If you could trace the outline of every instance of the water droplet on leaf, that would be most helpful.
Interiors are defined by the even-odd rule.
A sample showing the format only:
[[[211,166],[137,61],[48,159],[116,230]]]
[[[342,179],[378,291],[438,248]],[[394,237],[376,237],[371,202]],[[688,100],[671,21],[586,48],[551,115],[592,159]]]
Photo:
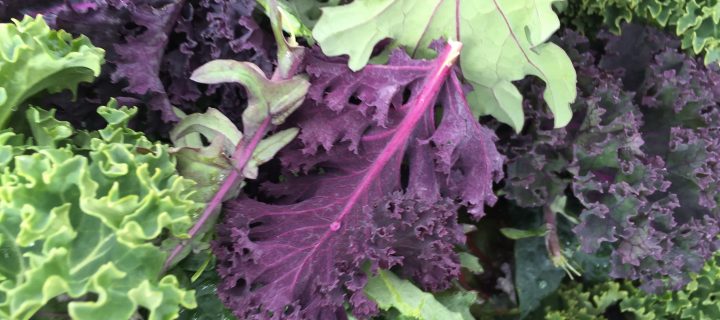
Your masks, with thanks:
[[[538,285],[540,289],[545,289],[547,286],[547,282],[544,280],[542,280],[538,282]]]

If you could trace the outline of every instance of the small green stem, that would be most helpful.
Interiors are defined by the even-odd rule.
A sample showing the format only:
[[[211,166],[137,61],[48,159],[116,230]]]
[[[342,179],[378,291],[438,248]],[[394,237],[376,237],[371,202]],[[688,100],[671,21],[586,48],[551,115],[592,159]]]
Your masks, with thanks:
[[[563,254],[562,249],[557,231],[557,224],[556,213],[547,205],[543,207],[543,214],[547,231],[545,237],[546,247],[551,260],[555,266],[563,269],[572,280],[574,276],[580,276],[580,273],[571,264]]]
[[[268,15],[271,23],[271,27],[277,46],[278,65],[272,77],[273,80],[284,79],[288,79],[297,73],[301,61],[304,54],[304,48],[296,46],[295,40],[292,36],[289,44],[283,32],[282,17],[279,9],[277,0],[269,0],[267,7]]]

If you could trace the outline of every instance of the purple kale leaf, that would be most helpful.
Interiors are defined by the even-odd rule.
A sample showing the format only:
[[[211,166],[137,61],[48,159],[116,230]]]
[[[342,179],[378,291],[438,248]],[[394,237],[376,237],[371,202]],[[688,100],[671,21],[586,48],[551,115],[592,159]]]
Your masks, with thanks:
[[[441,89],[434,75],[446,53],[434,61],[413,60],[399,51],[394,53],[388,65],[371,65],[353,74],[344,62],[317,56],[310,59],[307,70],[311,77],[310,99],[290,120],[301,128],[301,141],[283,155],[282,160],[288,171],[286,182],[266,187],[266,191],[277,198],[276,205],[248,199],[230,202],[214,248],[222,281],[218,288],[220,298],[242,319],[284,318],[295,319],[344,318],[343,301],[349,301],[354,314],[364,317],[376,313],[377,307],[361,292],[367,277],[362,267],[367,263],[370,271],[399,266],[402,274],[413,279],[427,290],[447,289],[450,280],[459,275],[459,259],[452,249],[465,240],[457,219],[458,205],[466,205],[480,218],[485,203],[493,204],[492,182],[500,178],[503,159],[495,149],[493,132],[479,125],[471,114],[453,69]],[[445,113],[437,126],[427,87],[434,84]],[[407,103],[403,103],[405,90],[409,92]]]
[[[547,206],[558,196],[570,191],[584,207],[580,215],[580,224],[574,229],[585,252],[611,251],[612,277],[642,280],[643,287],[651,292],[666,288],[677,289],[689,281],[688,274],[700,270],[704,262],[718,247],[718,192],[720,131],[720,74],[679,51],[675,43],[652,29],[632,30],[647,40],[648,48],[629,51],[618,51],[626,39],[605,35],[606,46],[603,55],[591,50],[587,40],[569,31],[558,41],[566,48],[578,71],[578,92],[581,97],[573,106],[574,118],[565,129],[551,131],[549,116],[540,112],[535,114],[526,134],[503,139],[502,148],[509,159],[505,193],[522,206]],[[526,83],[525,89],[539,97],[539,87],[533,83]],[[632,54],[643,52],[650,57],[640,59]],[[664,42],[672,47],[663,49],[655,43]],[[626,64],[632,59],[639,59],[636,64]]]
[[[132,96],[143,97],[149,107],[159,112],[163,121],[172,121],[177,120],[177,116],[172,112],[172,106],[169,102],[165,88],[160,78],[160,69],[170,33],[182,8],[182,1],[175,0],[161,6],[138,1],[126,7],[120,6],[116,8],[127,12],[130,22],[136,25],[135,32],[125,35],[123,40],[112,44],[115,55],[113,60],[107,60],[115,66],[111,76],[112,83],[127,82],[127,86],[123,87],[123,92]]]
[[[107,63],[101,76],[92,89],[86,88],[80,92],[80,97],[95,105],[96,100],[106,100],[111,97],[117,97],[124,102],[132,104],[141,103],[158,112],[163,121],[176,120],[159,74],[163,55],[176,19],[183,5],[182,1],[109,1],[84,1],[80,2],[52,1],[44,2],[42,6],[27,6],[13,14],[43,14],[47,16],[50,24],[56,28],[60,28],[72,33],[87,35],[94,44],[105,49],[107,53]],[[85,107],[71,112],[75,113],[86,112]]]
[[[222,85],[207,86],[194,83],[188,79],[192,71],[209,60],[222,58],[253,62],[267,72],[272,68],[273,43],[252,18],[255,2],[250,0],[167,0],[157,1],[143,0],[27,1],[5,0],[0,19],[7,19],[25,14],[44,14],[52,27],[64,29],[70,33],[87,35],[96,46],[104,48],[107,53],[107,63],[100,78],[91,86],[86,86],[79,91],[79,101],[70,103],[67,96],[57,97],[48,104],[60,106],[62,118],[78,122],[92,116],[98,103],[107,101],[110,97],[117,97],[122,103],[146,108],[145,121],[151,124],[147,128],[163,131],[156,124],[178,120],[171,107],[176,106],[189,113],[202,111],[199,107],[216,107],[228,114],[233,120],[239,120],[245,100],[244,92],[236,86]]]
[[[274,42],[270,33],[263,31],[252,16],[256,1],[248,0],[198,0],[185,3],[173,31],[175,39],[166,49],[160,76],[166,81],[166,89],[171,103],[188,112],[197,112],[199,100],[217,108],[238,124],[247,98],[243,89],[237,86],[226,84],[205,86],[189,80],[191,72],[208,61],[216,59],[228,59],[251,62],[261,68],[267,74],[272,70],[274,55]]]

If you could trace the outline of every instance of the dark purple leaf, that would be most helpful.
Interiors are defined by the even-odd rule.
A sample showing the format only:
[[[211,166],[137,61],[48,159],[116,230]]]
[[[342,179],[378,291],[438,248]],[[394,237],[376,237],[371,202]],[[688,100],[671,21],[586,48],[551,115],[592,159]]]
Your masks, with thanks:
[[[494,148],[494,134],[470,119],[457,79],[446,82],[439,94],[447,112],[436,129],[432,104],[435,97],[420,89],[424,78],[429,77],[425,85],[440,87],[434,71],[445,54],[433,62],[412,60],[398,51],[387,66],[369,66],[353,75],[343,62],[325,61],[308,66],[315,87],[311,89],[313,101],[300,108],[296,120],[302,130],[302,142],[284,155],[283,162],[291,169],[304,169],[307,173],[267,188],[282,204],[268,204],[248,199],[231,202],[218,232],[219,240],[215,245],[219,272],[224,281],[219,287],[220,298],[242,319],[284,318],[313,319],[333,318],[343,312],[343,302],[349,300],[356,315],[365,317],[374,313],[377,308],[361,292],[367,278],[361,266],[367,262],[371,270],[401,266],[403,274],[412,277],[426,289],[439,290],[447,287],[451,279],[459,275],[459,260],[452,247],[463,242],[464,236],[457,222],[457,205],[467,204],[481,217],[484,201],[494,202],[491,187],[493,179],[501,176],[502,159]],[[408,167],[408,187],[403,189],[403,163]],[[374,88],[388,88],[381,98],[370,94]],[[434,146],[431,140],[444,141],[455,138],[457,143]],[[410,90],[410,103],[402,105],[404,87]],[[352,96],[358,103],[347,103]],[[423,109],[417,101],[425,101]]]
[[[250,0],[167,0],[157,1],[141,0],[29,1],[5,0],[5,6],[0,13],[0,20],[25,14],[44,14],[52,27],[64,29],[70,33],[87,35],[95,45],[105,49],[107,62],[102,74],[94,84],[80,88],[78,102],[71,102],[66,94],[44,104],[60,106],[60,118],[78,122],[84,121],[95,112],[94,107],[115,96],[122,103],[147,108],[145,128],[160,131],[168,131],[157,124],[177,120],[172,107],[177,106],[187,112],[201,111],[208,107],[218,107],[234,120],[239,120],[245,104],[245,95],[241,88],[225,85],[203,86],[189,80],[191,71],[211,60],[221,58],[253,62],[267,72],[272,69],[273,45],[272,38],[260,29],[252,17],[255,2]]]
[[[635,49],[627,50],[628,39],[605,35],[606,46],[603,55],[591,50],[588,41],[568,30],[560,40],[578,69],[578,90],[580,99],[573,106],[574,118],[567,128],[550,131],[548,114],[536,113],[528,124],[527,134],[504,139],[502,145],[509,159],[505,190],[509,198],[524,206],[547,206],[558,196],[571,192],[585,208],[580,215],[580,223],[574,229],[584,251],[595,252],[611,250],[612,277],[642,280],[644,289],[655,291],[665,288],[677,289],[689,281],[689,274],[700,270],[704,262],[718,247],[718,192],[720,133],[720,74],[705,67],[696,60],[678,52],[678,43],[655,31],[645,28],[631,27],[628,32],[639,36],[648,41],[635,43]],[[525,89],[539,97],[540,87],[528,82]]]

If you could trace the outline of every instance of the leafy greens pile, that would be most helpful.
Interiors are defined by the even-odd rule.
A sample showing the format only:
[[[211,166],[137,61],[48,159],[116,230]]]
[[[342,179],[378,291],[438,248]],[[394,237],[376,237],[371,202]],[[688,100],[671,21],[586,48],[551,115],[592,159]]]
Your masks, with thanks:
[[[717,293],[720,222],[720,79],[717,42],[718,6],[714,1],[411,0],[65,0],[35,1],[0,0],[0,319],[500,319],[717,319],[720,315]]]
[[[677,288],[687,283],[690,272],[697,272],[717,248],[718,191],[717,186],[718,169],[717,158],[720,120],[717,109],[719,75],[705,68],[695,60],[666,45],[672,41],[656,31],[635,26],[624,29],[626,39],[609,36],[602,55],[591,50],[586,39],[568,30],[559,40],[573,57],[578,71],[578,93],[583,99],[574,104],[574,119],[566,128],[553,130],[542,124],[549,118],[538,112],[529,123],[533,128],[528,135],[513,135],[508,137],[508,178],[504,190],[520,207],[550,206],[554,200],[570,192],[583,206],[579,217],[580,223],[573,229],[584,251],[596,253],[609,245],[612,277],[643,280],[643,288],[655,291],[666,286]],[[639,40],[643,43],[640,52],[647,53],[644,61],[633,61],[633,68],[641,68],[641,76],[619,75],[615,71],[628,61],[624,55],[631,54],[626,42]],[[529,84],[528,90],[540,96],[538,84]]]

